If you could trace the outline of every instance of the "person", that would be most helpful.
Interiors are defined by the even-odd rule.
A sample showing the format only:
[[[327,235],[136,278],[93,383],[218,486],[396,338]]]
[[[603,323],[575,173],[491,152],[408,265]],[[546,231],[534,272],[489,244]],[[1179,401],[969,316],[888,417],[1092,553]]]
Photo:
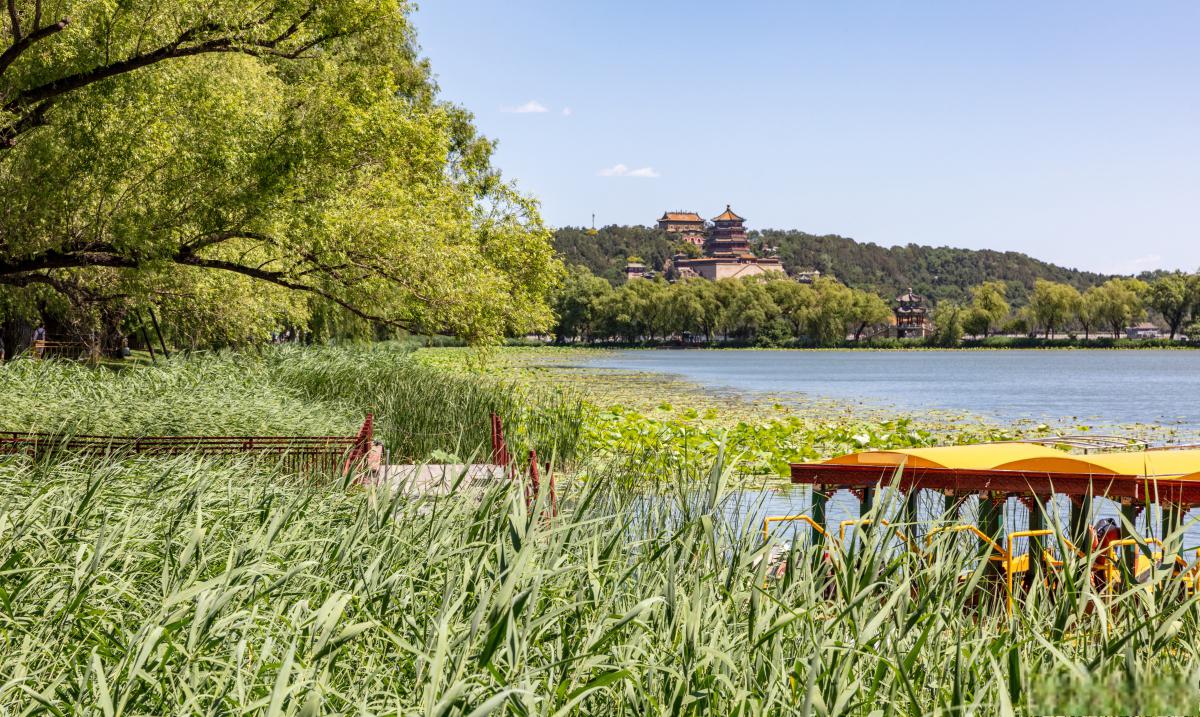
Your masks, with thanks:
[[[44,342],[46,339],[46,330],[43,324],[39,323],[33,334],[31,348],[36,358],[41,358],[44,352],[44,346],[39,345],[39,342]]]

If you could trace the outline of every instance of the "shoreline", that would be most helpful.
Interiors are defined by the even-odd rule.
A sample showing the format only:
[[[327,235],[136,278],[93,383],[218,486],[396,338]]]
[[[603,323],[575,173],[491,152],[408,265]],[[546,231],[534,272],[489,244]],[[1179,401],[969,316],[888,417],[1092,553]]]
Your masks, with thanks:
[[[867,398],[852,399],[797,391],[760,392],[734,386],[708,386],[677,373],[598,366],[603,357],[622,351],[667,350],[648,346],[635,349],[552,345],[542,346],[505,347],[493,353],[494,368],[520,382],[548,383],[581,393],[597,410],[633,411],[653,421],[681,422],[712,427],[771,422],[838,423],[848,425],[876,425],[903,422],[949,444],[964,438],[1014,439],[1024,435],[1034,436],[1112,433],[1158,445],[1196,442],[1200,432],[1183,425],[1160,422],[1140,423],[1105,423],[1097,416],[1083,421],[1078,415],[1009,418],[966,410],[930,407],[908,409]],[[723,351],[799,351],[786,349],[727,349]],[[425,349],[438,354],[456,349]]]
[[[1123,339],[1110,345],[1090,343],[1055,343],[1048,345],[990,345],[967,343],[955,346],[911,345],[858,345],[851,343],[839,346],[757,346],[745,344],[720,342],[711,344],[682,344],[674,342],[602,343],[517,342],[505,344],[504,348],[517,349],[521,348],[534,349],[542,348],[579,349],[593,351],[631,350],[784,351],[807,352],[873,351],[878,352],[898,352],[921,351],[944,352],[975,351],[1050,351],[1187,351],[1200,349],[1200,343],[1176,342],[1172,344],[1150,344],[1124,343],[1133,340]]]

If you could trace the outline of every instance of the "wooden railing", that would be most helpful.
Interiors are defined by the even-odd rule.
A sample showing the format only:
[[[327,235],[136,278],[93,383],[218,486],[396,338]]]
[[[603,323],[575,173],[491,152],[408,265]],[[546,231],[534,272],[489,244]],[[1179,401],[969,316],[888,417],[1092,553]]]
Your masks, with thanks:
[[[175,455],[188,453],[209,456],[253,455],[278,458],[290,473],[335,473],[348,474],[366,461],[370,453],[373,435],[373,416],[369,413],[356,436],[154,436],[76,435],[18,432],[0,432],[0,454],[26,452],[40,458],[58,452],[111,456],[130,455]]]

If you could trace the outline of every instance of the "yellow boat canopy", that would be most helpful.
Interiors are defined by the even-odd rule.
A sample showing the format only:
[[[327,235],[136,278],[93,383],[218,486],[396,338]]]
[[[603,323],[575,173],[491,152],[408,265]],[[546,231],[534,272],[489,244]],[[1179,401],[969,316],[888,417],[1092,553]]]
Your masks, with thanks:
[[[1182,476],[1186,479],[1200,481],[1200,450],[1176,450],[1144,451],[1077,455],[1039,444],[1014,442],[943,447],[870,451],[848,454],[824,462],[833,465],[887,466],[960,470],[992,470],[1097,475],[1154,476]]]
[[[996,443],[987,444],[861,452],[849,454],[828,460],[826,464],[843,465],[853,465],[906,466],[914,468],[936,468],[974,470],[989,470],[1006,463],[1017,461],[1069,457],[1065,452],[1037,444],[1027,443]]]
[[[1030,457],[997,465],[996,470],[1042,471],[1049,473],[1063,473],[1150,476],[1178,476],[1194,473],[1200,480],[1200,450],[1163,450],[1080,455],[1061,455],[1054,457]]]

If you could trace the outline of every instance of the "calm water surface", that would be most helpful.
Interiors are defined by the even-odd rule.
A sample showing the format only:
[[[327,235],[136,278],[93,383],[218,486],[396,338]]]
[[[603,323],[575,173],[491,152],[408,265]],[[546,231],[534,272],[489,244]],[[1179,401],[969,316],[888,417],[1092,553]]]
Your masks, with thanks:
[[[617,351],[589,364],[600,367],[673,374],[710,388],[731,389],[754,393],[801,393],[906,409],[942,409],[977,414],[1003,420],[1079,420],[1102,425],[1154,423],[1200,427],[1200,350],[1160,350],[823,351],[661,350]]]
[[[807,351],[671,350],[620,350],[588,364],[596,367],[670,374],[713,389],[732,390],[755,394],[805,394],[906,410],[945,410],[986,416],[1003,422],[1016,420],[1077,421],[1102,426],[1142,423],[1177,425],[1183,433],[1200,433],[1200,351],[1170,350]],[[807,512],[809,504],[807,489],[772,491],[734,491],[729,516],[761,526],[762,516]],[[857,502],[846,492],[838,492],[827,507],[830,523],[857,516]],[[1007,530],[1025,527],[1025,508],[1013,499],[1005,509]],[[1095,505],[1099,517],[1116,517],[1118,505],[1100,498]],[[1184,542],[1191,547],[1200,546],[1200,525],[1192,525]],[[1154,510],[1148,532],[1160,533],[1159,514]],[[1056,511],[1066,522],[1066,502],[1060,495]],[[1142,515],[1138,528],[1147,533],[1146,515]],[[966,517],[974,510],[973,504],[965,507]],[[1190,511],[1189,520],[1196,520],[1198,511]],[[794,525],[780,529],[791,533]]]

